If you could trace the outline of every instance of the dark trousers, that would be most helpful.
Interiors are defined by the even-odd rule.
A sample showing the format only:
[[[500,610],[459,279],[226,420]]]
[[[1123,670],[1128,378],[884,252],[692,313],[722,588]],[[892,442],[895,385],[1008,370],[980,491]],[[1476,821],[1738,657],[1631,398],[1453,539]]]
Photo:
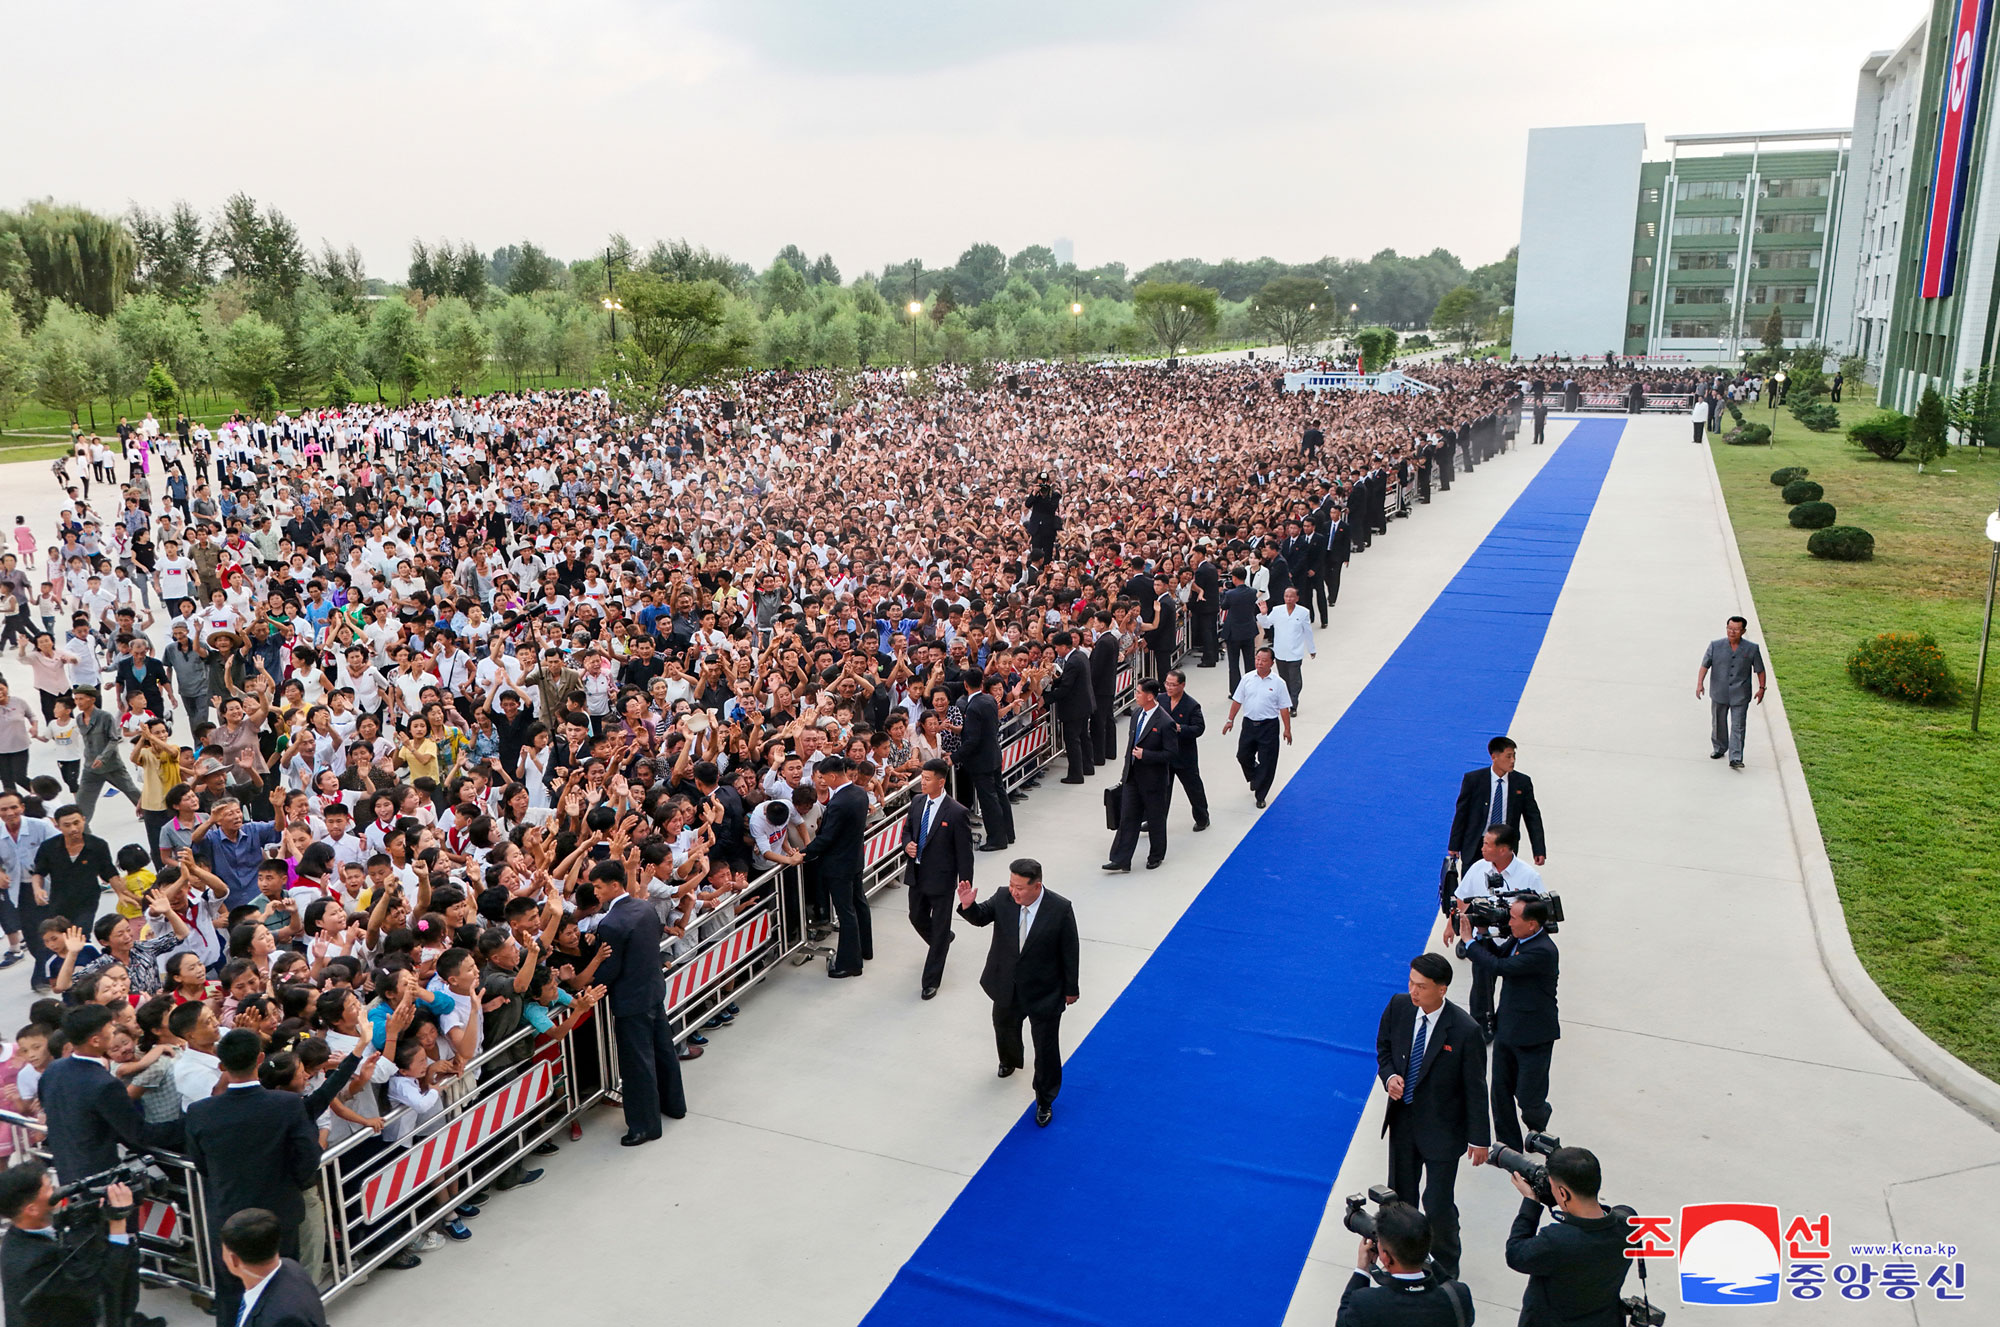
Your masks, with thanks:
[[[1068,762],[1067,777],[1080,780],[1094,772],[1093,745],[1091,729],[1093,715],[1085,715],[1073,719],[1065,718],[1059,720],[1065,754]]]
[[[1280,744],[1280,719],[1258,721],[1246,720],[1242,724],[1237,753],[1239,764],[1254,793],[1260,797],[1267,795],[1274,780]]]
[[[1421,1207],[1431,1224],[1433,1256],[1446,1279],[1457,1279],[1461,1248],[1458,1213],[1455,1204],[1455,1180],[1459,1154],[1439,1159],[1422,1158],[1409,1136],[1410,1130],[1391,1123],[1389,1138],[1389,1185],[1402,1201],[1416,1204],[1421,1198]]]
[[[614,1026],[620,1073],[619,1085],[628,1133],[656,1139],[663,1134],[662,1115],[677,1119],[685,1115],[686,1105],[677,1051],[670,1036],[663,1010],[616,1016]]]
[[[1213,666],[1218,660],[1219,649],[1218,628],[1219,619],[1216,613],[1197,613],[1192,616],[1193,645],[1199,653],[1201,666]]]
[[[1226,642],[1230,680],[1230,689],[1233,694],[1244,673],[1255,671],[1255,654],[1258,644],[1255,637],[1241,640],[1231,639]]]
[[[1175,767],[1174,775],[1186,792],[1189,800],[1194,822],[1198,827],[1209,822],[1209,808],[1205,790],[1198,765],[1190,765],[1184,768]],[[1169,783],[1166,792],[1167,805],[1170,810],[1173,793],[1173,784]]]
[[[1013,841],[1013,826],[1010,803],[1001,789],[1000,773],[997,768],[989,771],[971,771],[970,777],[981,814],[985,842],[1006,845]]]
[[[1016,1002],[1011,1000],[1006,1003],[995,1002],[993,1016],[999,1064],[1018,1069],[1025,1067],[1022,1024],[1024,1018],[1028,1021],[1035,1054],[1035,1063],[1032,1083],[1038,1105],[1052,1103],[1061,1088],[1062,1072],[1059,1032],[1061,1014],[1030,1015]]]
[[[1296,716],[1302,685],[1302,672],[1303,660],[1284,660],[1280,659],[1275,661],[1275,669],[1287,686],[1291,701],[1291,708]]]
[[[1311,592],[1311,600],[1305,604],[1310,612],[1316,612],[1321,629],[1328,627],[1328,615],[1332,600],[1329,596],[1328,578],[1329,574],[1334,578],[1334,587],[1331,593],[1337,598],[1337,585],[1338,571],[1336,569],[1328,573],[1315,574],[1310,581]]]
[[[216,1292],[213,1298],[213,1310],[218,1327],[235,1327],[240,1314],[245,1288],[240,1279],[228,1272],[224,1261],[220,1233],[225,1220],[234,1213],[222,1213],[209,1208],[212,1265],[218,1270],[215,1278]],[[280,1256],[298,1259],[300,1252],[300,1233],[298,1227],[281,1224]]]
[[[1532,1131],[1545,1131],[1553,1111],[1547,1099],[1553,1041],[1517,1047],[1496,1040],[1492,1048],[1491,1075],[1491,1097],[1495,1142],[1520,1150],[1523,1141],[1522,1124]]]
[[[1532,440],[1534,444],[1542,444],[1544,439],[1546,416],[1537,412],[1533,417],[1533,436]]]
[[[1116,693],[1099,692],[1094,694],[1094,710],[1090,717],[1090,731],[1095,764],[1112,764],[1118,759],[1117,723],[1115,713]]]
[[[1693,423],[1693,436],[1692,441],[1696,444],[1701,444],[1704,440],[1704,436],[1707,426],[1705,421]]]
[[[928,945],[928,954],[924,965],[921,983],[923,990],[940,986],[952,938],[953,899],[950,894],[931,894],[913,886],[909,891],[909,918],[913,927]]]
[[[26,793],[28,785],[28,750],[17,752],[0,753],[0,788]]]
[[[159,830],[174,818],[174,812],[170,810],[142,811],[142,817],[145,827],[146,841],[145,846],[157,870],[165,864],[159,848]]]
[[[1159,785],[1141,782],[1128,773],[1121,790],[1119,825],[1110,854],[1110,862],[1129,867],[1135,851],[1142,824],[1149,829],[1149,860],[1159,860],[1165,856],[1167,845],[1166,818],[1172,784],[1170,779]]]
[[[832,966],[834,970],[859,973],[864,962],[872,959],[872,917],[865,890],[857,878],[843,872],[827,874],[827,887],[831,904],[839,929],[836,951]]]
[[[1324,585],[1327,609],[1337,605],[1344,563],[1330,563],[1325,575],[1321,579]],[[1322,628],[1327,625],[1323,609],[1321,624]]]
[[[1494,996],[1497,983],[1497,974],[1493,968],[1484,968],[1474,965],[1471,976],[1472,986],[1468,1004],[1468,1012],[1484,1037],[1490,1042],[1493,1028]]]

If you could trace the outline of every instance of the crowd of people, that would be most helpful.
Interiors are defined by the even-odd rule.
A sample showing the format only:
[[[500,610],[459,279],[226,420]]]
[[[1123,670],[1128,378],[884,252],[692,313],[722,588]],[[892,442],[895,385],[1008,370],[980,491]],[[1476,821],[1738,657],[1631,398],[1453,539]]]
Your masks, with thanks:
[[[1182,615],[1204,665],[1217,664],[1222,590],[1239,574],[1262,603],[1328,618],[1346,561],[1485,453],[1521,383],[1499,366],[1428,367],[1426,393],[1286,395],[1259,365],[1202,367],[1021,366],[986,391],[948,368],[918,391],[897,372],[766,372],[682,395],[652,418],[631,418],[601,389],[354,406],[203,426],[146,419],[56,465],[66,501],[52,530],[19,521],[0,565],[0,622],[37,695],[0,693],[0,921],[39,998],[0,1069],[0,1109],[43,1123],[59,1176],[93,1173],[127,1150],[190,1148],[196,1106],[237,1086],[295,1093],[320,1146],[366,1131],[387,1147],[423,1137],[483,1053],[523,1028],[561,1037],[602,994],[596,920],[629,889],[657,910],[666,961],[749,900],[769,867],[808,861],[831,786],[860,788],[871,811],[941,760],[977,811],[982,847],[1006,848],[1013,824],[984,748],[967,750],[969,698],[990,695],[1000,714],[1041,713],[1062,644],[1169,663]],[[414,1266],[424,1245],[469,1238],[478,1195],[467,1195],[389,1265]],[[284,1247],[325,1283],[324,1238],[282,1211]],[[143,832],[114,846],[91,827],[110,795],[133,803]],[[124,1094],[46,1091],[66,1058]],[[51,745],[56,773],[29,775],[29,753]]]

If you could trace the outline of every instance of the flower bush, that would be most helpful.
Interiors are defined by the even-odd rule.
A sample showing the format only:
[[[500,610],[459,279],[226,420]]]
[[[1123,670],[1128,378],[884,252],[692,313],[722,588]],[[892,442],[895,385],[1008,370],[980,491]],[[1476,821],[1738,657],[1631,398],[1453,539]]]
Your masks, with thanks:
[[[1921,705],[1951,705],[1958,699],[1958,687],[1941,649],[1929,632],[1884,632],[1860,643],[1846,662],[1848,675],[1857,685],[1883,695]]]

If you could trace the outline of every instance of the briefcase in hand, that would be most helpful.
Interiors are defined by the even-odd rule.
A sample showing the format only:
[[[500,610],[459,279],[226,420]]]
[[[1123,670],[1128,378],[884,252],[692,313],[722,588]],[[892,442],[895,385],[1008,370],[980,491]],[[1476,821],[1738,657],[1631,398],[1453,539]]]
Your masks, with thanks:
[[[1122,798],[1122,782],[1105,789],[1104,800],[1107,830],[1114,832],[1118,831]]]

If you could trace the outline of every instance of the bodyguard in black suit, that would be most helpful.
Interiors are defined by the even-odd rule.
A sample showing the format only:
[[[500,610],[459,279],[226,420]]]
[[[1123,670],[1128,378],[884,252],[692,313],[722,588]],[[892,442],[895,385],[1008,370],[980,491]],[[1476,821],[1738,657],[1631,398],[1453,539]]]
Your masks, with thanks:
[[[1473,939],[1470,918],[1462,919],[1462,934],[1468,943],[1468,956],[1479,974],[1492,973],[1502,979],[1493,1049],[1491,1092],[1494,1140],[1516,1149],[1521,1148],[1523,1122],[1530,1131],[1546,1130],[1552,1111],[1547,1099],[1553,1044],[1560,1036],[1557,995],[1560,962],[1556,945],[1543,929],[1549,909],[1541,898],[1513,902],[1509,926],[1511,937],[1503,946],[1488,938]]]
[[[1189,610],[1191,619],[1192,643],[1200,655],[1199,667],[1207,668],[1217,665],[1219,650],[1218,626],[1222,594],[1219,569],[1213,559],[1205,553],[1195,569],[1194,582],[1199,593],[1190,599]],[[1199,543],[1205,546],[1210,542],[1204,535]]]
[[[315,1182],[322,1153],[316,1129],[299,1094],[265,1089],[256,1077],[263,1056],[261,1036],[239,1028],[224,1035],[216,1049],[225,1083],[225,1091],[190,1105],[183,1124],[188,1155],[203,1178],[214,1267],[225,1266],[219,1234],[235,1213],[256,1207],[274,1215],[284,1256],[296,1258],[305,1211],[302,1191]],[[217,1276],[214,1306],[218,1327],[235,1327],[244,1287],[236,1278]]]
[[[1187,793],[1194,819],[1194,832],[1202,832],[1209,827],[1209,808],[1199,768],[1197,741],[1205,733],[1205,717],[1199,704],[1186,690],[1185,672],[1175,668],[1167,674],[1162,706],[1175,725],[1177,744],[1172,764],[1173,773]],[[1171,805],[1172,783],[1167,788],[1169,810]]]
[[[243,1319],[243,1327],[326,1327],[326,1317],[320,1295],[312,1279],[296,1260],[281,1255],[279,1222],[271,1212],[249,1208],[231,1217],[220,1234],[227,1268],[217,1268],[217,1279],[234,1279],[241,1287],[245,1299],[253,1288],[257,1298]]]
[[[1064,1009],[1079,997],[1079,935],[1070,901],[1043,887],[1041,864],[1033,858],[1018,858],[1010,863],[1009,887],[978,903],[968,882],[959,885],[959,914],[975,925],[996,927],[980,983],[992,1002],[1000,1076],[1006,1078],[1025,1065],[1021,1021],[1028,1019],[1035,1051],[1033,1083],[1037,1104],[1036,1123],[1045,1128],[1052,1118],[1052,1104],[1061,1086],[1060,1018]]]
[[[1239,567],[1231,572],[1232,586],[1222,596],[1222,635],[1228,658],[1231,693],[1235,691],[1243,673],[1252,670],[1259,629],[1257,619],[1259,611],[1256,594],[1248,588],[1246,571]]]
[[[1515,769],[1517,748],[1512,739],[1502,734],[1489,740],[1490,767],[1469,771],[1461,778],[1447,850],[1457,857],[1463,869],[1480,859],[1481,838],[1493,823],[1506,823],[1520,838],[1523,827],[1532,846],[1534,863],[1540,867],[1546,859],[1543,825],[1531,778]],[[1497,781],[1503,804],[1497,811],[1493,804]]]
[[[1101,610],[1095,616],[1096,632],[1089,658],[1089,670],[1093,694],[1093,708],[1091,716],[1092,755],[1096,764],[1111,764],[1117,760],[1116,699],[1122,652],[1121,640],[1113,629],[1114,619],[1112,612]]]
[[[663,929],[640,872],[629,873],[625,862],[608,860],[592,868],[591,879],[600,897],[608,901],[593,935],[611,951],[598,968],[596,983],[604,987],[614,1022],[626,1131],[620,1145],[637,1146],[663,1136],[662,1116],[679,1120],[687,1112],[678,1056],[665,1018],[665,982],[660,950]]]
[[[63,1030],[72,1047],[71,1054],[51,1065],[41,1078],[38,1093],[48,1127],[46,1141],[59,1176],[66,1182],[91,1176],[119,1164],[119,1143],[135,1152],[142,1149],[143,1113],[126,1091],[124,1083],[110,1072],[107,1061],[113,1014],[103,1005],[85,1005],[70,1010],[63,1016]]]
[[[128,1231],[133,1195],[122,1183],[106,1188],[109,1207],[126,1209],[124,1215],[112,1215],[105,1226],[108,1241],[70,1261],[60,1274],[66,1252],[53,1226],[54,1178],[45,1162],[31,1158],[0,1172],[0,1217],[10,1224],[0,1244],[0,1288],[4,1288],[4,1321],[8,1327],[98,1327],[100,1323],[163,1324],[165,1320],[141,1316],[133,1308],[138,1296],[138,1246]],[[32,1303],[23,1303],[29,1293],[37,1292]]]
[[[1485,1162],[1489,1140],[1484,1040],[1469,1014],[1445,998],[1453,970],[1448,959],[1429,952],[1412,959],[1408,993],[1392,997],[1379,1022],[1377,1043],[1378,1075],[1390,1099],[1382,1132],[1389,1138],[1389,1186],[1406,1202],[1421,1202],[1433,1235],[1432,1251],[1440,1271],[1449,1279],[1457,1279],[1461,1247],[1454,1193],[1459,1157],[1470,1155],[1476,1166]]]
[[[1316,518],[1309,518],[1304,524],[1305,557],[1312,594],[1309,606],[1316,612],[1320,627],[1324,629],[1329,625],[1329,610],[1338,589],[1330,596],[1328,583],[1330,544],[1326,526]],[[1337,570],[1332,573],[1337,580]]]
[[[945,794],[950,768],[946,761],[927,760],[919,775],[920,787],[905,818],[902,840],[911,925],[929,946],[920,986],[922,999],[932,999],[938,991],[952,938],[952,910],[948,902],[960,882],[971,882],[975,874],[968,810]]]
[[[1150,848],[1146,866],[1153,870],[1163,861],[1167,846],[1166,817],[1174,775],[1173,762],[1179,746],[1176,723],[1160,704],[1161,682],[1147,677],[1137,683],[1137,700],[1130,724],[1122,781],[1119,824],[1110,857],[1102,869],[1115,872],[1129,872],[1142,823],[1150,828]]]
[[[841,978],[861,975],[865,961],[872,959],[871,913],[861,879],[865,864],[865,844],[869,805],[868,793],[852,784],[846,758],[835,755],[821,761],[816,771],[826,779],[831,791],[812,840],[805,846],[804,857],[817,864],[839,926],[837,949],[829,964],[828,977]]]
[[[997,851],[1006,848],[1013,840],[1011,805],[1001,789],[1001,749],[998,738],[1000,719],[997,702],[987,691],[984,673],[971,669],[963,679],[968,693],[962,707],[963,716],[958,761],[970,778],[983,821],[984,839],[980,851]]]
[[[1047,688],[1046,697],[1058,720],[1069,765],[1064,783],[1081,784],[1094,770],[1091,736],[1091,720],[1094,708],[1090,657],[1077,647],[1071,633],[1064,631],[1055,634],[1051,643],[1061,652],[1059,669]]]

